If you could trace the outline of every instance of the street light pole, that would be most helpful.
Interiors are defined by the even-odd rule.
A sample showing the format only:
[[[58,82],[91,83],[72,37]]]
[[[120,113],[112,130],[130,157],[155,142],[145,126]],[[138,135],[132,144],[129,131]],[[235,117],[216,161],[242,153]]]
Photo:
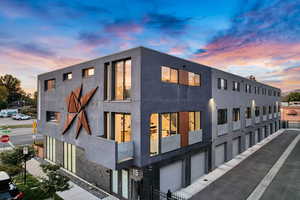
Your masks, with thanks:
[[[24,162],[24,186],[26,183],[26,157],[28,154],[28,147],[26,146],[23,147]]]

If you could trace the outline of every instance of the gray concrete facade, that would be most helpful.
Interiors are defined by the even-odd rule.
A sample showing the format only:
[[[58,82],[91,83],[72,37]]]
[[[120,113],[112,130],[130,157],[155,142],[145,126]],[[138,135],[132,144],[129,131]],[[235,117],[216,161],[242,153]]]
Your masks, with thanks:
[[[274,121],[279,119],[273,117],[264,121],[262,116],[255,124],[254,106],[273,105],[279,104],[279,97],[254,94],[254,91],[250,94],[244,92],[244,84],[248,83],[254,86],[264,87],[278,92],[281,90],[266,85],[202,65],[142,47],[132,49],[43,74],[38,76],[38,132],[56,139],[56,163],[63,164],[63,152],[62,141],[76,146],[76,175],[97,185],[107,191],[111,193],[111,170],[128,169],[131,176],[133,168],[143,170],[144,178],[144,189],[151,185],[155,185],[159,190],[160,186],[160,176],[159,172],[161,168],[168,169],[168,165],[182,163],[180,168],[184,169],[180,177],[175,180],[181,180],[181,186],[188,186],[195,177],[191,173],[192,164],[203,158],[206,162],[201,166],[206,173],[215,167],[215,146],[226,142],[226,160],[232,159],[232,142],[234,138],[240,137],[240,147],[242,152],[245,147],[245,133],[252,132],[253,137],[256,129],[266,126],[270,129],[270,122],[275,127]],[[156,113],[185,112],[190,111],[201,111],[201,131],[189,132],[188,146],[180,147],[180,133],[163,141],[164,147],[160,153],[154,156],[150,156],[150,139],[149,135],[151,114]],[[131,58],[131,99],[122,101],[105,100],[104,95],[105,85],[104,64]],[[81,130],[79,137],[75,140],[76,120],[66,134],[62,135],[62,131],[66,120],[67,111],[65,99],[71,91],[83,84],[83,95],[96,87],[99,88],[85,109],[92,134],[88,135],[84,129]],[[131,113],[131,143],[121,145],[102,137],[104,133],[104,112],[115,113]],[[193,72],[201,75],[201,86],[190,87],[186,85],[161,82],[161,66],[166,66],[175,69]],[[217,112],[218,108],[228,108],[228,123],[222,126],[217,126]],[[46,111],[61,112],[61,119],[59,123],[46,122]],[[252,122],[250,126],[246,127],[244,111],[247,105],[252,106]],[[240,108],[241,123],[232,124],[232,108]],[[228,90],[217,89],[217,78],[225,78],[228,82]],[[45,80],[56,79],[56,88],[50,91],[45,91]],[[87,78],[82,77],[82,70],[90,67],[95,67],[95,74]],[[135,200],[137,187],[133,182],[129,181],[130,192],[129,197]],[[232,80],[241,82],[240,92],[232,91]],[[63,73],[72,72],[72,80],[63,80]],[[218,131],[222,131],[222,135],[218,135]],[[127,157],[132,154],[129,159],[123,159]],[[191,161],[194,155],[198,155]]]

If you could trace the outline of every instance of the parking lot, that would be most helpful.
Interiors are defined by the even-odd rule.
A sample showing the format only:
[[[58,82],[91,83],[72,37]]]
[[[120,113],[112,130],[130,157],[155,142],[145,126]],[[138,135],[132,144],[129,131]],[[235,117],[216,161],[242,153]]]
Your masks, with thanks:
[[[0,126],[9,125],[7,126],[19,125],[28,124],[32,124],[35,119],[25,120],[14,120],[11,118],[0,118]]]

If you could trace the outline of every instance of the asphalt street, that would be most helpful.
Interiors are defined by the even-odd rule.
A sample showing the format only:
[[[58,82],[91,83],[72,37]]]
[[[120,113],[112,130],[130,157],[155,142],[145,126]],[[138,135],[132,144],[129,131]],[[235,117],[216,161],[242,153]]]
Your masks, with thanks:
[[[10,137],[10,141],[11,141],[13,145],[17,146],[19,145],[32,144],[33,142],[33,138],[32,129],[30,128],[19,128],[15,129],[11,129],[11,133],[7,135],[11,136]],[[6,143],[1,143],[0,141],[0,148],[9,147],[10,145]],[[41,139],[44,137],[40,134],[35,134],[35,138],[37,139]]]
[[[193,196],[191,199],[196,200],[206,199],[215,200],[246,200],[249,195],[250,195],[260,182],[266,175],[297,135],[300,134],[300,131],[295,131],[287,130],[282,134],[253,154],[234,168],[200,192]],[[300,144],[297,144],[297,146],[289,156],[285,163],[271,184],[265,192],[262,198],[263,200],[290,199],[300,199],[300,160],[299,156],[300,150]]]

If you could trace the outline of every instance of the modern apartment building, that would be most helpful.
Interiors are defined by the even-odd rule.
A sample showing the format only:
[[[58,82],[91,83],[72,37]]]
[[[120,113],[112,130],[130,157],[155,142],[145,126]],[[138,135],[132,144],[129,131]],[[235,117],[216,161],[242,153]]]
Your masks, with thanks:
[[[38,131],[45,136],[46,151],[45,156],[48,161],[59,164],[69,172],[85,180],[122,199],[148,199],[150,191],[157,190],[162,192],[175,191],[190,184],[198,178],[253,145],[279,128],[278,111],[280,90],[257,82],[202,65],[142,47],[139,47],[44,74],[38,75]]]

